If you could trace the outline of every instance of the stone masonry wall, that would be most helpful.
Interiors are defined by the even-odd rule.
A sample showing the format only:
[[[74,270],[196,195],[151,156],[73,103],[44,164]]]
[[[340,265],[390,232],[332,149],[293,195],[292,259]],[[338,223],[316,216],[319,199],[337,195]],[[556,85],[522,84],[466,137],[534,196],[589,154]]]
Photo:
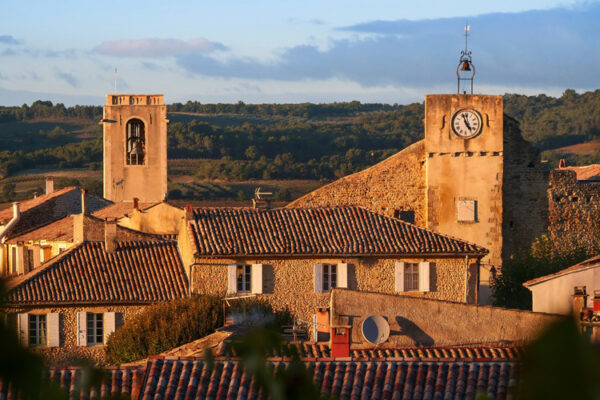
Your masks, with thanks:
[[[362,206],[373,211],[389,216],[394,216],[394,211],[413,211],[415,215],[415,225],[425,227],[425,189],[424,144],[421,140],[383,161],[363,171],[347,176],[320,188],[290,203],[287,207],[316,207],[342,205]]]
[[[94,313],[116,312],[116,330],[126,321],[142,311],[146,306],[135,305],[120,306],[76,307],[60,307],[38,308],[11,309],[9,313],[14,314],[12,319],[17,330],[16,313],[27,313],[38,314],[59,313],[59,322],[60,346],[55,348],[39,347],[33,347],[33,350],[43,356],[43,357],[50,367],[60,367],[73,365],[78,360],[83,358],[90,360],[97,365],[103,365],[105,361],[104,345],[82,346],[77,346],[77,313],[82,311]]]
[[[313,269],[315,263],[348,263],[348,285],[350,289],[386,293],[395,293],[394,279],[395,261],[414,262],[425,261],[421,259],[378,259],[374,258],[328,259],[318,259],[256,259],[238,260],[238,263],[249,264],[263,264],[264,294],[259,296],[266,300],[277,310],[288,310],[300,321],[305,324],[310,324],[316,307],[327,307],[329,300],[329,293],[314,293]],[[404,292],[408,295],[413,296],[462,302],[465,298],[465,285],[466,263],[464,258],[428,259],[433,265],[430,278],[431,292]],[[205,259],[196,261],[192,271],[192,289],[194,293],[223,294],[227,291],[227,265],[236,262],[235,260],[215,260]],[[475,303],[477,280],[477,263],[470,263],[467,295],[467,301]]]
[[[548,204],[546,192],[548,188],[548,172],[544,170],[541,164],[539,151],[523,138],[517,121],[505,115],[504,120],[504,165],[503,200],[502,233],[504,239],[502,253],[503,262],[508,260],[511,255],[527,252],[530,248],[533,241],[547,231],[548,225]]]
[[[578,182],[574,171],[557,169],[550,172],[550,183],[547,195],[549,207],[549,236],[557,251],[561,253],[568,253],[580,248],[592,253],[597,253],[600,249],[600,182]]]

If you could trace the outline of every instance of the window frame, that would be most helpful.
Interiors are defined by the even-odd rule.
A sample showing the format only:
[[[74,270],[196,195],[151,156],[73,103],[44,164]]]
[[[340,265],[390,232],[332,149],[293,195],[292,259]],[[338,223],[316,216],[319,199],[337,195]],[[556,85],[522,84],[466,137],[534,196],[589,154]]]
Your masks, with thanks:
[[[402,272],[404,275],[404,292],[414,292],[420,290],[419,285],[420,281],[419,280],[419,267],[420,267],[419,263],[414,263],[404,262],[404,269]]]
[[[146,164],[146,123],[139,118],[132,118],[127,121],[125,128],[125,164],[128,166],[142,166]],[[133,163],[133,154],[131,154],[135,148],[135,144],[139,142],[140,143],[142,155],[141,160],[137,159]],[[134,129],[136,126],[141,128],[138,130]]]
[[[28,324],[27,329],[28,337],[27,341],[29,346],[33,347],[42,346],[47,346],[48,341],[48,337],[47,318],[46,314],[27,314],[27,320]]]
[[[87,312],[86,319],[86,340],[88,346],[99,345],[104,345],[104,313],[99,313]]]
[[[338,273],[337,268],[337,264],[331,264],[323,263],[322,278],[322,291],[327,294],[332,289],[337,287],[337,277]]]
[[[252,264],[236,264],[236,283],[237,293],[251,293],[252,289]]]

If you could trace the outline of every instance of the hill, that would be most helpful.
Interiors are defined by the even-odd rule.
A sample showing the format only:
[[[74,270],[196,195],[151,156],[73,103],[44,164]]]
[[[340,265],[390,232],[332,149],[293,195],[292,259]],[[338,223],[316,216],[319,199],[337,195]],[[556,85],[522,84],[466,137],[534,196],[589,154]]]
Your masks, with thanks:
[[[247,104],[240,102],[233,104],[206,104],[189,102],[170,104],[168,108],[170,123],[168,136],[169,182],[170,197],[202,200],[244,199],[250,197],[254,185],[280,192],[281,199],[295,197],[324,183],[365,168],[381,160],[422,138],[424,106],[420,103],[406,105],[350,102],[322,104]],[[44,175],[51,175],[87,186],[93,191],[100,191],[102,158],[101,127],[97,124],[103,112],[99,106],[66,107],[46,101],[38,101],[29,106],[0,108],[0,182],[4,187],[0,193],[0,201],[29,195],[41,189]],[[505,94],[505,112],[519,120],[525,137],[543,151],[543,155],[553,166],[561,158],[567,158],[572,165],[599,162],[600,156],[594,144],[600,135],[600,90],[580,94],[567,89],[561,97]],[[69,178],[57,176],[64,171],[73,171]]]

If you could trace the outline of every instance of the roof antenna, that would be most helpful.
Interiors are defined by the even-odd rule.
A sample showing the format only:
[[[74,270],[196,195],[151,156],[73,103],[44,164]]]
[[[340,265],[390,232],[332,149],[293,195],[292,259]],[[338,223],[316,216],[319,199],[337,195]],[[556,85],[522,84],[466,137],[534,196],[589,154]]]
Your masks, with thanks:
[[[115,66],[114,73],[114,92],[115,94],[119,93],[117,91],[117,69]]]
[[[458,93],[461,94],[461,81],[470,81],[470,94],[473,94],[473,80],[475,73],[475,68],[472,62],[471,55],[471,51],[468,50],[468,38],[470,27],[467,20],[465,27],[465,49],[461,53],[456,71],[458,82]],[[462,94],[467,94],[467,90],[463,87]]]

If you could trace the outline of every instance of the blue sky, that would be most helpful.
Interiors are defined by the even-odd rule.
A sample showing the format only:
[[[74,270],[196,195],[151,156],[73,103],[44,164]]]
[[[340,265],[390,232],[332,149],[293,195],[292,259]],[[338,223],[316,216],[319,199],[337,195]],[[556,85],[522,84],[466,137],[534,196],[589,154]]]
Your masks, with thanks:
[[[475,89],[477,93],[502,94],[507,92],[560,95],[567,87],[582,91],[600,88],[600,1],[557,0],[505,1],[460,1],[424,0],[418,1],[285,0],[159,1],[55,1],[29,0],[25,2],[5,2],[0,17],[0,105],[16,105],[41,99],[72,104],[102,104],[104,94],[114,92],[114,67],[118,68],[118,93],[164,93],[168,102],[195,100],[203,102],[322,102],[360,100],[366,102],[408,103],[422,100],[426,93],[453,93],[456,85],[455,69],[463,42],[464,25],[467,18],[471,27],[470,47],[477,70]]]

